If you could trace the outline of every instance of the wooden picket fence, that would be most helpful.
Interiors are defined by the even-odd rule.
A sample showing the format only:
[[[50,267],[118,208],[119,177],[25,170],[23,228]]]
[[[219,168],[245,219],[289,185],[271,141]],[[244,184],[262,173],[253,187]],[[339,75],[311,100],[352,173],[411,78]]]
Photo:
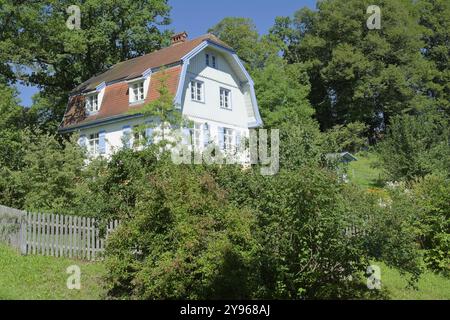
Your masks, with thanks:
[[[34,213],[22,211],[2,206],[0,206],[0,241],[6,242],[19,250],[23,255],[34,254],[45,255],[49,256],[74,258],[88,260],[96,260],[100,258],[105,246],[105,241],[110,234],[119,224],[117,220],[110,221],[103,236],[100,234],[99,221],[93,218],[43,213]]]

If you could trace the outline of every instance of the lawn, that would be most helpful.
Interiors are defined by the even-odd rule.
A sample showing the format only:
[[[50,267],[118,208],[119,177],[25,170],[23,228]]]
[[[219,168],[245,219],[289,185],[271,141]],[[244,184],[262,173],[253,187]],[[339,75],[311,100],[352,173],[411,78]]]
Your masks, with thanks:
[[[37,256],[22,256],[13,250],[0,244],[0,300],[26,300],[30,299],[47,300],[98,300],[104,298],[105,294],[101,280],[105,270],[101,263],[89,263],[60,258]],[[450,299],[450,279],[430,272],[423,274],[418,284],[418,290],[407,288],[407,280],[396,270],[387,266],[383,263],[377,262],[381,269],[382,290],[378,296],[386,299],[405,300],[441,300]],[[66,286],[67,277],[66,268],[72,265],[78,265],[81,269],[81,290],[69,290]]]
[[[376,161],[376,155],[372,153],[366,152],[361,152],[356,155],[358,161],[351,162],[348,166],[348,176],[351,181],[356,184],[366,189],[378,188],[382,187],[382,183],[380,181],[380,177],[381,171],[373,166]]]
[[[389,267],[382,263],[374,263],[380,266],[381,270],[381,280],[383,293],[390,299],[399,300],[450,300],[450,278],[435,274],[429,271],[425,272],[421,277],[418,283],[418,290],[407,288],[407,280],[403,277],[400,274],[397,270]]]
[[[39,256],[23,256],[8,247],[0,244],[0,300],[15,300],[19,299],[24,300],[34,299],[41,300],[93,300],[101,299],[104,295],[104,291],[102,288],[101,279],[105,271],[102,263],[87,263],[63,258],[59,258]],[[69,290],[66,285],[67,278],[71,275],[66,274],[66,268],[72,265],[76,265],[80,267],[81,271],[81,290]]]

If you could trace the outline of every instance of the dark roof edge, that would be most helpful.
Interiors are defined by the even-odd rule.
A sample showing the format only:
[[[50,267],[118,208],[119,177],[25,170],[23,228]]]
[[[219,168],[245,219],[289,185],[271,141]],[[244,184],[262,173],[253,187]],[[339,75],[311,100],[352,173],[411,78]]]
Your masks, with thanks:
[[[143,116],[142,114],[120,114],[122,115],[118,115],[100,119],[84,123],[77,125],[69,126],[61,128],[62,127],[58,128],[58,132],[61,133],[68,133],[76,131],[80,129],[84,129],[97,126],[100,124],[107,123],[113,123],[118,122],[122,120],[128,119],[139,118]]]

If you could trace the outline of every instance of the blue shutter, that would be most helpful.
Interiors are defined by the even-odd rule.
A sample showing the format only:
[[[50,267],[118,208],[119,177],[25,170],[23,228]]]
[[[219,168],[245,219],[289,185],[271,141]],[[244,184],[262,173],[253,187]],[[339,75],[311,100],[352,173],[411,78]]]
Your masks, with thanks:
[[[131,148],[131,127],[129,126],[124,126],[123,129],[123,133],[124,147],[127,148]]]
[[[218,127],[218,138],[219,146],[221,150],[224,150],[225,146],[224,145],[224,128],[222,127]]]
[[[204,147],[207,147],[209,142],[209,127],[207,123],[203,124],[203,141]]]
[[[146,129],[146,133],[147,145],[149,145],[153,143],[153,133],[154,129],[150,127],[147,127]]]
[[[106,153],[106,146],[105,135],[105,131],[103,130],[99,132],[99,153],[102,154]]]
[[[190,134],[190,129],[188,128],[183,128],[183,133],[182,142],[184,145],[188,145],[190,141],[189,142],[189,138],[191,133]]]
[[[87,142],[86,139],[87,141],[86,135],[80,135],[79,142],[80,147],[84,148],[85,147],[87,146]]]
[[[236,131],[236,147],[238,150],[241,143],[241,133],[240,131]]]

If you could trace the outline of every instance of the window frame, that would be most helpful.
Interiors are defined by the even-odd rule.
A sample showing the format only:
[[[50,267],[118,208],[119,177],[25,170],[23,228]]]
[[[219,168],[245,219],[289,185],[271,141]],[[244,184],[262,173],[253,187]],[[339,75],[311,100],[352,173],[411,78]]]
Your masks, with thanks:
[[[229,89],[222,87],[220,87],[219,92],[219,105],[221,109],[229,110],[232,111],[232,91]],[[225,94],[228,93],[228,96]],[[228,104],[228,106],[225,105]]]
[[[100,148],[100,134],[101,133],[97,132],[88,135],[88,150],[89,154],[94,155],[94,156],[100,154],[99,150]]]
[[[191,79],[190,84],[190,93],[191,101],[197,102],[200,103],[205,103],[205,83],[202,81],[195,79]],[[198,84],[202,85],[201,86],[201,91],[200,93],[201,99],[199,100],[195,98],[198,98],[198,91],[197,93],[198,88]],[[194,90],[193,85],[195,82],[195,88]]]
[[[94,114],[98,112],[99,112],[100,108],[99,103],[99,95],[96,91],[96,93],[87,94],[85,98],[86,100],[86,111],[90,114]],[[95,101],[95,104],[93,102]],[[94,106],[94,104],[95,105],[95,109]]]
[[[192,134],[192,143],[195,150],[201,149],[203,145],[203,127],[202,123],[196,122],[193,123]]]
[[[224,146],[223,150],[227,153],[234,153],[236,149],[235,138],[235,130],[231,128],[224,127],[223,130],[223,140]]]
[[[130,103],[133,104],[139,104],[144,102],[145,100],[145,80],[140,80],[138,81],[134,81],[130,83],[129,84],[130,98]],[[137,90],[137,93],[134,91]]]

